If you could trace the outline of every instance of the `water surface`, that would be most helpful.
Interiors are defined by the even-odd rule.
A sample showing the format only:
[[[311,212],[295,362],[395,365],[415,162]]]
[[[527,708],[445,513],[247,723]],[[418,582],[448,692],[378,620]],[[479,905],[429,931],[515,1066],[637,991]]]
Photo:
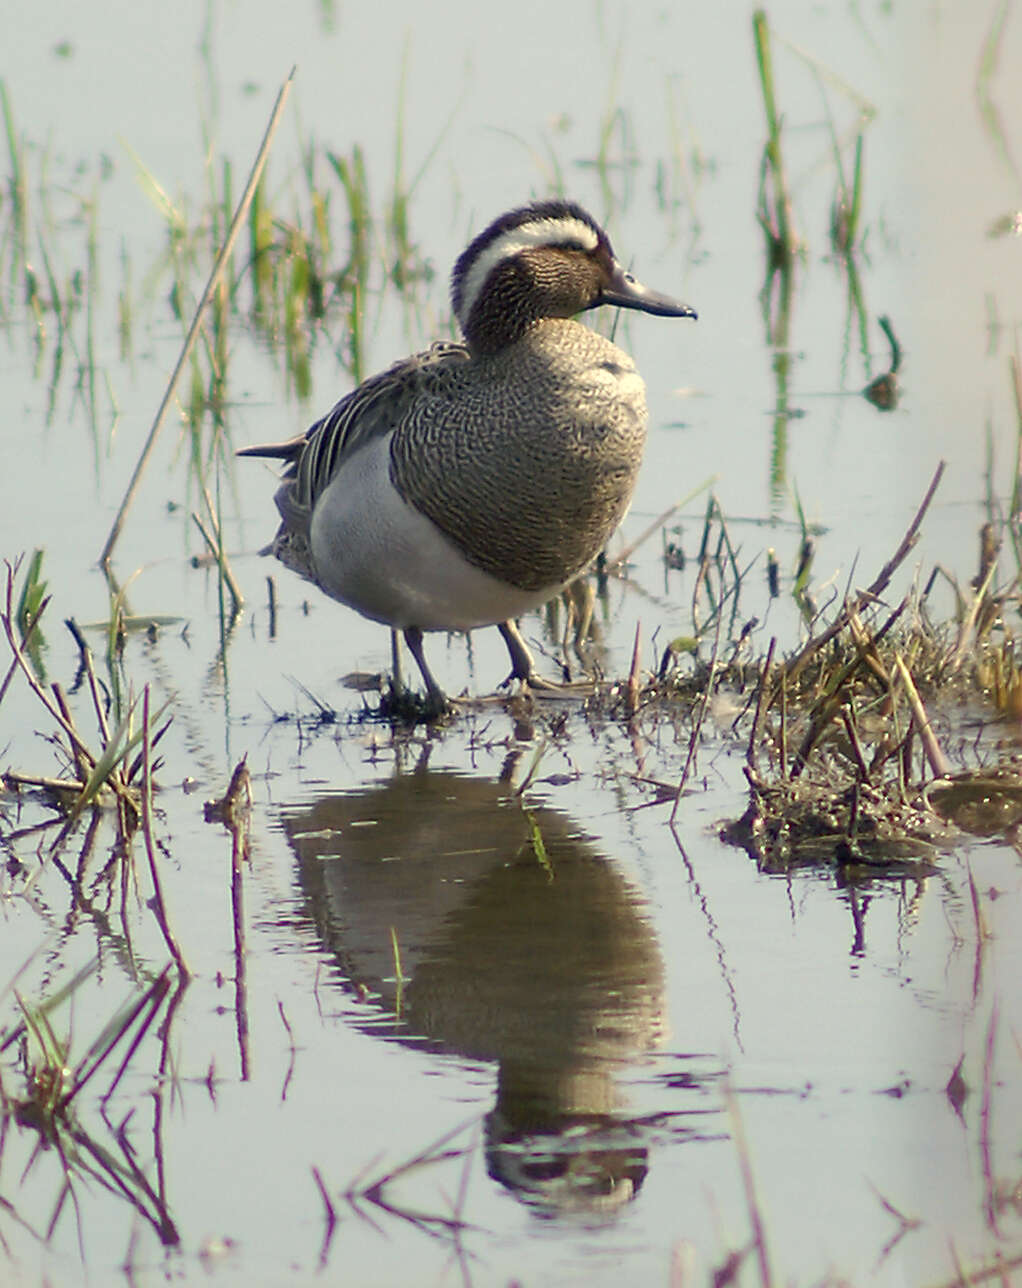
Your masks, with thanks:
[[[648,711],[635,722],[556,705],[525,720],[498,703],[472,704],[450,729],[408,734],[360,720],[364,702],[339,677],[389,666],[388,636],[255,556],[272,531],[273,473],[249,462],[219,477],[228,544],[248,605],[223,646],[215,574],[191,567],[197,494],[179,409],[174,408],[114,559],[128,612],[167,619],[155,636],[131,635],[116,680],[170,704],[156,826],[169,915],[195,977],[175,1006],[164,1049],[150,1032],[102,1115],[106,1070],[77,1111],[89,1138],[116,1155],[121,1122],[180,1239],[170,1248],[126,1200],[78,1177],[47,1242],[63,1176],[56,1153],[10,1119],[0,1164],[0,1194],[15,1207],[0,1219],[12,1282],[158,1281],[271,1283],[345,1275],[356,1282],[537,1283],[698,1283],[751,1237],[741,1164],[749,1164],[774,1272],[786,1282],[937,1283],[1019,1249],[1019,868],[1015,846],[997,836],[938,856],[934,871],[841,877],[831,862],[771,875],[717,835],[745,807],[744,744],[716,709],[673,831],[649,784],[678,782],[690,727]],[[771,603],[762,566],[771,545],[790,588],[800,535],[796,500],[821,528],[811,583],[819,603],[869,579],[898,543],[940,458],[949,468],[903,582],[941,562],[964,583],[974,574],[987,491],[1007,503],[1017,431],[1008,372],[1022,294],[1019,238],[988,233],[1019,207],[1019,20],[1003,8],[826,8],[789,2],[769,10],[796,223],[803,239],[780,356],[763,314],[764,245],[755,214],[764,124],[746,11],[516,6],[514,11],[200,6],[26,9],[17,16],[19,58],[4,81],[29,170],[32,265],[80,282],[81,303],[58,365],[58,332],[26,306],[19,278],[4,277],[5,468],[0,479],[1,554],[44,548],[52,601],[42,657],[48,675],[71,687],[78,654],[60,619],[106,622],[111,599],[95,563],[175,359],[184,325],[171,312],[166,220],[138,178],[132,153],[195,223],[209,204],[205,152],[228,157],[237,194],[281,80],[297,62],[296,89],[270,159],[271,186],[288,208],[309,147],[366,151],[372,196],[382,209],[392,183],[399,113],[411,232],[424,273],[413,301],[377,291],[365,311],[369,371],[446,331],[446,272],[468,236],[503,208],[561,187],[607,221],[617,249],[642,279],[697,306],[697,326],[623,318],[618,334],[646,375],[651,411],[649,453],[622,542],[710,478],[749,572],[729,635],[756,616],[750,647],[798,640],[800,619],[787,594]],[[77,902],[34,827],[49,811],[6,801],[3,944],[7,1032],[19,1014],[11,990],[38,1002],[99,961],[54,1021],[79,1053],[168,957],[139,887],[121,908],[109,822],[71,842],[64,864],[82,863],[92,900]],[[690,563],[666,570],[658,531],[597,602],[598,662],[611,677],[626,673],[637,625],[643,664],[654,670],[667,640],[690,630],[694,555],[706,501],[702,494],[668,522]],[[296,398],[279,350],[231,328],[227,429],[234,445],[296,433],[350,386],[339,314],[314,335],[308,398]],[[507,669],[502,643],[493,631],[430,641],[431,663],[450,690],[488,696]],[[864,134],[863,242],[857,257],[860,310],[828,238],[839,156],[847,178],[858,129]],[[232,909],[229,838],[201,814],[245,754],[253,777],[252,854]],[[3,767],[55,771],[39,702],[16,683],[0,705]],[[882,413],[860,394],[890,361],[879,316],[889,315],[904,349],[899,406]],[[979,78],[984,40],[1004,12],[999,59]],[[523,626],[549,656],[559,640],[538,614]],[[116,299],[132,299],[133,339],[122,353]],[[4,1093],[22,1094],[15,1046],[4,1052]],[[979,935],[969,874],[989,937]]]

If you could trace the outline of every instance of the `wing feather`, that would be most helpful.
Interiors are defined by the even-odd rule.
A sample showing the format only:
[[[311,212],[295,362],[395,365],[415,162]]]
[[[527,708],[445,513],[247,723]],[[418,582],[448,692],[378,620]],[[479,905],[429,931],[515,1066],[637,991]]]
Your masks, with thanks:
[[[341,399],[324,417],[314,423],[305,433],[281,443],[240,448],[238,455],[277,459],[285,462],[284,483],[276,499],[286,524],[300,522],[301,515],[307,517],[344,462],[369,440],[389,433],[399,424],[420,392],[438,372],[469,360],[467,346],[451,341],[438,341],[425,351],[399,361],[380,374],[371,377]]]

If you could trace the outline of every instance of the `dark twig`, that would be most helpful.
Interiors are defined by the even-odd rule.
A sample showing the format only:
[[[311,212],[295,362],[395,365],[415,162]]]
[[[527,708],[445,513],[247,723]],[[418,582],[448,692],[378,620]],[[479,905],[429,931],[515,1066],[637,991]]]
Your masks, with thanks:
[[[326,1222],[324,1234],[319,1253],[319,1265],[321,1269],[326,1266],[330,1247],[335,1232],[337,1221],[337,1213],[321,1174],[314,1165],[311,1170],[313,1178],[323,1202],[326,1216]]]
[[[985,1041],[983,1076],[982,1103],[980,1114],[980,1151],[984,1184],[984,1216],[989,1227],[996,1237],[1002,1237],[997,1218],[996,1187],[992,1149],[992,1133],[991,1129],[994,1056],[999,1016],[996,998],[992,1008]]]

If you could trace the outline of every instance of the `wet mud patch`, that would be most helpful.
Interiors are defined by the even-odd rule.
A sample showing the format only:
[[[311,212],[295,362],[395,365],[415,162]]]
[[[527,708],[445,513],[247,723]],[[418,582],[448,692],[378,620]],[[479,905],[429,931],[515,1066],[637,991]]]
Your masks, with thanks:
[[[750,773],[750,801],[741,817],[720,826],[721,839],[746,851],[765,872],[787,871],[805,865],[822,865],[874,875],[932,874],[941,850],[952,846],[961,834],[920,799],[900,801],[895,783],[879,788],[857,782],[836,790],[830,783],[802,778],[767,782]]]

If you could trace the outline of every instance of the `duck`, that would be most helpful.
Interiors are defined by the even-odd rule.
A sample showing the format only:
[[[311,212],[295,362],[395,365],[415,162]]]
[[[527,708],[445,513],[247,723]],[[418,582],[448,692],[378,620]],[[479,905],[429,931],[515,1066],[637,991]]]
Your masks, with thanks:
[[[512,681],[526,689],[556,687],[540,678],[515,620],[549,601],[593,562],[622,520],[634,491],[645,444],[647,412],[644,384],[629,354],[577,319],[598,307],[627,308],[662,317],[697,318],[694,308],[644,286],[615,256],[607,233],[584,208],[568,199],[534,201],[501,214],[471,240],[452,268],[451,302],[462,340],[441,340],[365,380],[304,433],[283,443],[244,447],[238,454],[279,460],[285,467],[275,501],[281,522],[267,553],[362,616],[401,632],[421,674],[430,711],[442,712],[448,701],[425,660],[424,633],[498,627],[510,654]]]

